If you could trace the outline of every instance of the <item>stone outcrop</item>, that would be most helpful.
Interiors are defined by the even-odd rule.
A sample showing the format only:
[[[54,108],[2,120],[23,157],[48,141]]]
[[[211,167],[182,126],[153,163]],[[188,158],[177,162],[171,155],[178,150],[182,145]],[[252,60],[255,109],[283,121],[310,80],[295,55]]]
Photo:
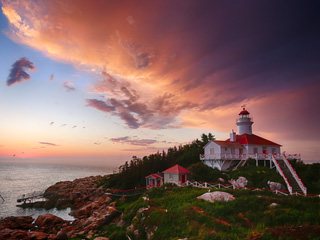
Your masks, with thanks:
[[[243,188],[244,187],[248,184],[248,180],[244,177],[241,176],[236,180],[233,179],[229,180],[229,183],[233,185],[235,187],[239,187]]]
[[[281,183],[269,181],[267,183],[269,186],[271,190],[276,190],[285,191],[286,189]]]
[[[29,216],[14,217],[10,216],[12,217],[7,217],[3,219],[0,219],[0,230],[8,228],[9,229],[17,229],[26,230],[33,229],[34,227],[32,223],[34,220],[35,219]]]
[[[233,195],[226,192],[216,191],[214,192],[209,192],[205,193],[198,197],[196,198],[200,199],[204,199],[203,200],[212,202],[217,201],[230,201],[235,199]]]
[[[120,213],[115,206],[115,202],[111,202],[111,198],[105,194],[103,188],[97,186],[97,182],[103,177],[98,176],[96,177],[90,177],[79,179],[72,181],[60,182],[48,188],[45,192],[45,197],[49,200],[41,204],[47,208],[55,207],[60,208],[71,207],[74,209],[70,214],[76,219],[73,221],[67,221],[52,214],[46,214],[38,216],[36,220],[31,217],[8,217],[0,220],[0,239],[26,239],[43,240],[41,239],[63,240],[71,238],[75,238],[81,235],[90,238],[99,233],[102,227],[110,223],[119,217]],[[97,239],[109,239],[104,237],[96,238]]]

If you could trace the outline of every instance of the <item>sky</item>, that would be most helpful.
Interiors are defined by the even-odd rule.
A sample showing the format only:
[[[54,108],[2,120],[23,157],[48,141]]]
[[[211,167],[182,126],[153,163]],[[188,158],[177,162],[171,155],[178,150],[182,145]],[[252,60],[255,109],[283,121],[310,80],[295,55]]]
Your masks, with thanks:
[[[236,130],[235,121],[244,103],[254,120],[253,133],[282,145],[282,150],[288,153],[300,153],[305,162],[320,161],[320,93],[320,4],[316,1],[214,1],[177,0],[147,1],[64,0],[14,1],[0,0],[0,159],[38,161],[46,163],[79,164],[116,167],[136,156],[141,157],[176,145],[189,143],[204,133],[211,133],[219,140],[227,139],[232,129]]]

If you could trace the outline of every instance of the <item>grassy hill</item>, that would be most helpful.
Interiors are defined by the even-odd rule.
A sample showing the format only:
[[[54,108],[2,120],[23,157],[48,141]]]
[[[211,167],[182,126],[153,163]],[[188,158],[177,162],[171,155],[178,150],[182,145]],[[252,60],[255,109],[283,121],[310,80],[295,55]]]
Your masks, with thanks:
[[[161,172],[174,165],[178,164],[192,171],[191,180],[211,182],[216,183],[219,178],[223,178],[227,182],[231,179],[236,179],[240,176],[244,176],[249,180],[248,187],[268,188],[267,181],[281,182],[285,187],[284,179],[277,174],[275,169],[271,169],[267,167],[256,167],[254,160],[247,162],[246,166],[234,171],[230,171],[222,172],[204,165],[199,158],[203,152],[203,148],[210,140],[214,140],[214,136],[210,133],[207,135],[202,133],[201,140],[197,139],[188,144],[173,147],[168,149],[167,151],[160,152],[139,158],[133,155],[132,159],[119,167],[119,172],[115,174],[105,177],[99,184],[107,188],[128,189],[145,186],[145,177],[153,173]],[[309,193],[318,194],[320,193],[320,163],[309,165],[303,164],[302,162],[296,163],[291,163],[307,188]]]
[[[169,239],[186,239],[191,240],[206,239],[210,240],[219,239],[223,240],[242,239],[319,239],[320,233],[320,198],[309,198],[293,196],[280,196],[270,192],[265,191],[261,192],[255,192],[247,190],[224,190],[234,195],[235,200],[227,202],[217,202],[211,203],[196,198],[209,190],[189,187],[176,187],[167,185],[159,188],[147,191],[143,196],[149,198],[145,200],[141,197],[136,200],[129,199],[125,202],[117,201],[118,208],[123,212],[123,226],[118,226],[112,224],[106,227],[102,235],[108,237],[112,240],[127,239],[126,234],[132,239],[152,239],[156,240]]]
[[[108,237],[112,240],[128,239],[126,235],[133,239],[189,239],[187,240],[198,239],[248,239],[252,240],[259,239],[263,240],[270,239],[320,239],[320,199],[315,197],[287,196],[282,196],[266,191],[255,192],[246,190],[224,190],[234,195],[235,200],[228,202],[220,202],[210,203],[196,198],[209,190],[207,189],[185,187],[181,188],[167,185],[156,189],[149,190],[141,198],[128,197],[125,202],[117,200],[117,207],[123,212],[121,224],[113,224],[106,226],[102,235]],[[232,179],[236,179],[241,176],[245,177],[248,181],[247,187],[262,188],[268,189],[267,181],[279,182],[285,185],[283,179],[275,170],[267,167],[255,166],[255,161],[249,160],[245,166],[234,171],[227,171],[223,172],[204,165],[199,159],[199,154],[203,153],[203,147],[209,140],[214,138],[211,134],[207,135],[203,134],[200,140],[196,139],[192,143],[171,148],[166,152],[152,154],[141,158],[134,157],[119,168],[119,173],[105,177],[99,184],[105,187],[110,188],[128,189],[145,186],[145,176],[157,172],[161,172],[175,164],[179,164],[192,172],[191,180],[216,183],[220,177],[227,183]],[[307,165],[293,162],[292,165],[308,189],[308,193],[320,193],[320,164]],[[149,197],[146,202],[143,197]]]

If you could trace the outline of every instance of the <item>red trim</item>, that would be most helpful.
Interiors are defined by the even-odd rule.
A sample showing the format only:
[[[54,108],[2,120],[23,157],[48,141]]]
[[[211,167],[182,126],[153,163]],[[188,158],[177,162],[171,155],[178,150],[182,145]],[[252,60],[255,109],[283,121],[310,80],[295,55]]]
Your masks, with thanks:
[[[239,115],[250,114],[247,110],[244,110],[240,112]]]
[[[275,146],[282,146],[276,143],[261,137],[254,134],[243,134],[241,135],[236,135],[236,142],[240,143],[242,145],[252,144],[253,145],[258,145]],[[230,143],[230,139],[228,139],[224,142],[226,142]]]
[[[177,164],[172,167],[162,172],[165,173],[172,173],[183,174],[187,174],[191,172],[188,169],[184,168],[181,166]]]
[[[290,162],[285,155],[284,153],[283,155],[286,159],[289,164],[295,173],[296,175],[299,179],[303,186],[306,188],[306,187],[303,183],[301,179],[298,174],[297,174],[295,170],[292,166]]]
[[[280,170],[282,173],[284,177],[287,181],[287,183],[292,189],[292,187],[288,180],[286,176],[283,172],[283,171],[278,162],[273,153],[272,155],[274,159],[278,165]]]

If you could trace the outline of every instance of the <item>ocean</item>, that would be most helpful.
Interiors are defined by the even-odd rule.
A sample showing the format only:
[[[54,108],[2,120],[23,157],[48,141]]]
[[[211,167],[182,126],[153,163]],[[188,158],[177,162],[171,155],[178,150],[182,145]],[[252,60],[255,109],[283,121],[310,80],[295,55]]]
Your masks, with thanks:
[[[43,191],[55,183],[62,181],[71,181],[78,178],[81,178],[90,176],[105,175],[112,173],[112,169],[91,167],[47,165],[42,164],[14,163],[0,163],[0,195],[4,198],[4,202],[0,196],[0,218],[11,216],[32,216],[35,218],[40,215],[48,213],[51,213],[60,217],[66,220],[74,220],[68,213],[72,210],[68,209],[63,210],[51,209],[51,210],[28,208],[30,209],[24,209],[16,206],[17,204],[17,198],[22,195],[36,191]]]

